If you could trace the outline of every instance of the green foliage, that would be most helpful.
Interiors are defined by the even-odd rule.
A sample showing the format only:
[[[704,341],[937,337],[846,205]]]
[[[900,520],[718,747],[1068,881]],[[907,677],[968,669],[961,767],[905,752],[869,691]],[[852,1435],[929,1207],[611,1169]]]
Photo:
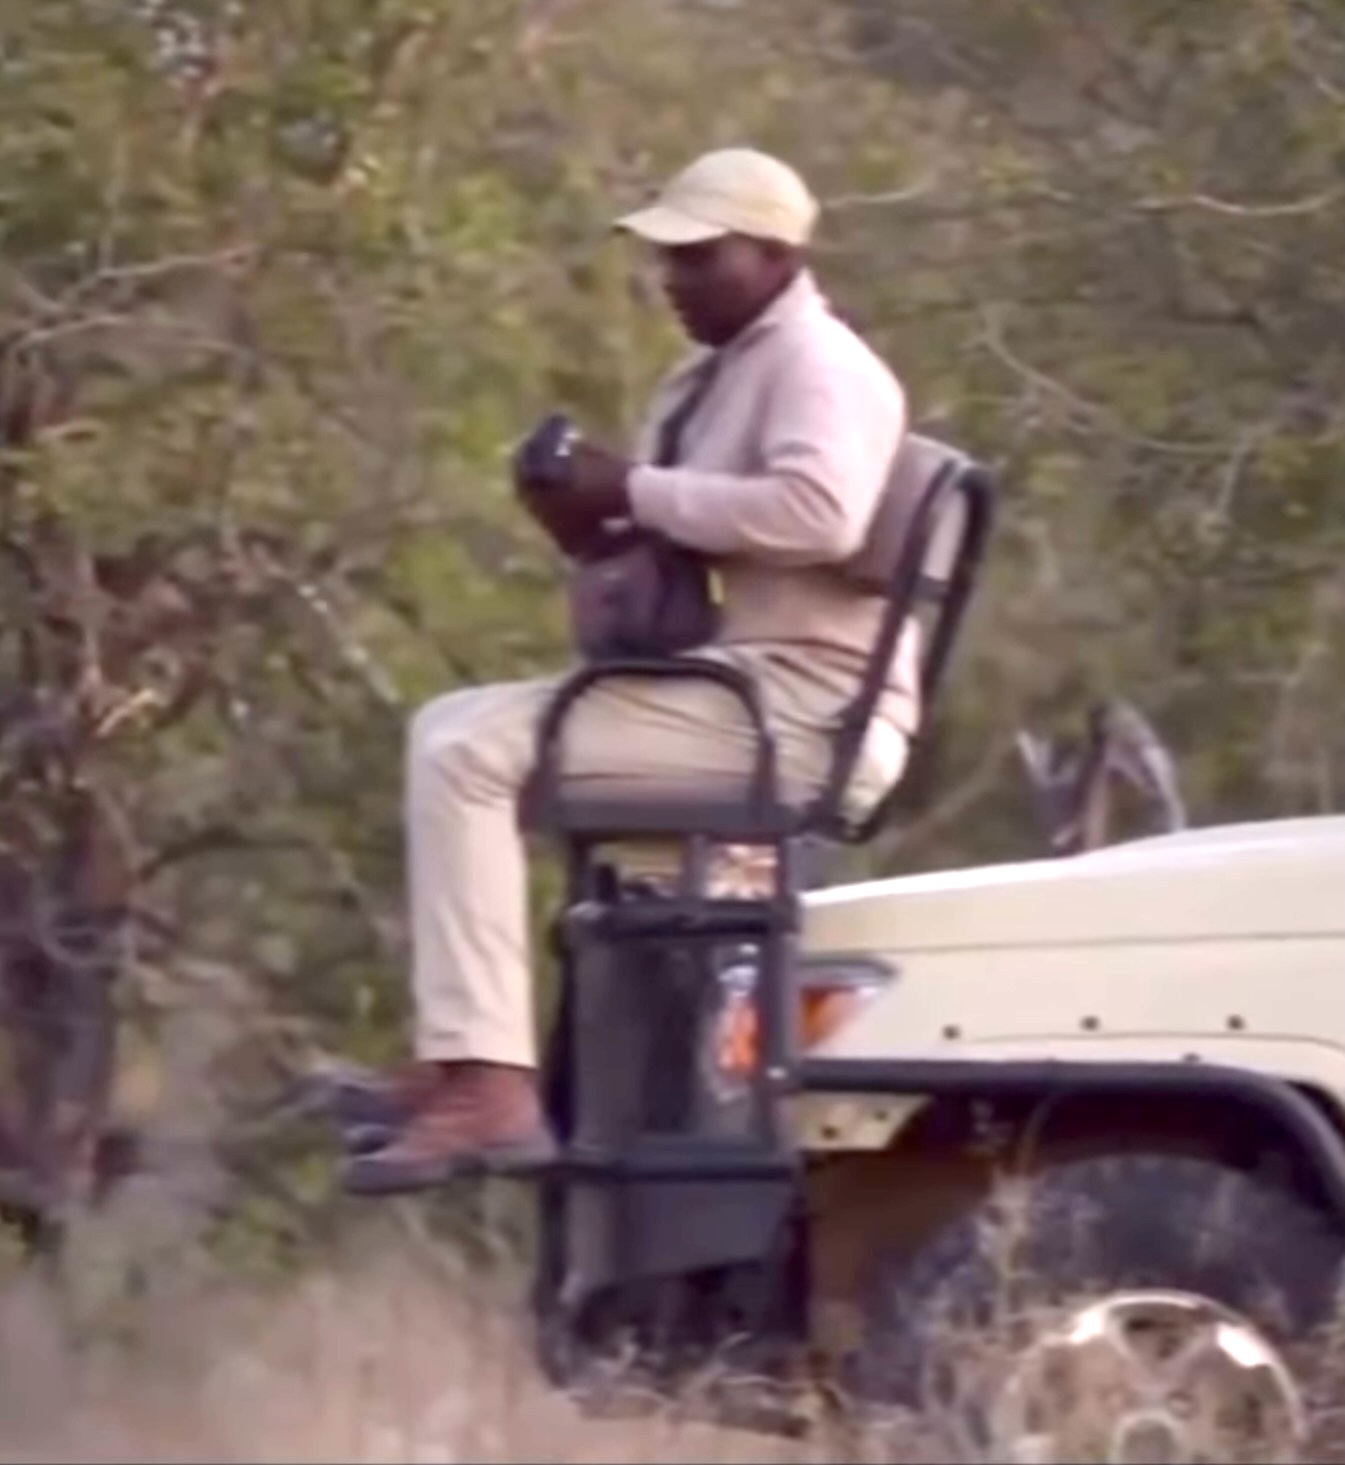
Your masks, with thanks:
[[[1345,198],[1341,198],[1342,30],[1330,0],[1222,0],[1216,29],[1207,5],[1045,3],[593,0],[566,3],[246,0],[8,0],[0,29],[0,423],[10,425],[0,475],[0,533],[24,545],[51,513],[84,556],[123,555],[184,539],[189,628],[174,652],[143,648],[118,675],[124,698],[200,654],[209,688],[180,718],[99,749],[100,779],[127,816],[156,927],[143,961],[161,972],[204,957],[240,974],[248,1039],[284,1062],[313,1042],[376,1056],[395,1046],[403,996],[399,763],[406,715],[421,699],[459,683],[538,674],[563,663],[554,560],[511,505],[503,467],[513,438],[538,411],[561,403],[612,436],[629,432],[677,342],[637,258],[606,234],[610,217],[702,147],[746,139],[790,155],[830,203],[818,263],[827,286],[909,384],[915,421],[969,442],[1002,473],[1005,513],[983,599],[905,835],[869,857],[883,867],[1021,854],[1038,846],[1008,742],[1022,722],[1072,717],[1099,692],[1133,695],[1174,743],[1200,820],[1342,806],[1345,543]]]

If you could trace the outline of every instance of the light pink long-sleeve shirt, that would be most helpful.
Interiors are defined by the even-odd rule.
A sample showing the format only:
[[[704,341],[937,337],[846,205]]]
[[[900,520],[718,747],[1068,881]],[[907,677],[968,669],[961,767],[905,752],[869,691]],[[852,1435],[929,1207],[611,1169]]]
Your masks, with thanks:
[[[676,467],[651,466],[659,424],[681,399],[706,353],[698,350],[661,383],[640,434],[628,487],[634,521],[713,557],[725,591],[723,644],[758,644],[806,665],[848,695],[873,646],[884,603],[846,583],[831,567],[852,554],[863,541],[906,425],[905,393],[893,374],[860,337],[833,314],[811,275],[804,272],[752,325],[725,347],[717,376],[683,432]],[[907,636],[895,660],[881,713],[910,732],[917,716],[913,639]]]

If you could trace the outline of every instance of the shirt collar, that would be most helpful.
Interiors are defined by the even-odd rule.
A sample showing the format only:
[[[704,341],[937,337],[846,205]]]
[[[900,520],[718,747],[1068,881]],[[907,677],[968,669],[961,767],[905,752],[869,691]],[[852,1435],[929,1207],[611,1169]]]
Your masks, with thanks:
[[[685,382],[700,370],[716,362],[716,371],[765,334],[788,322],[813,312],[829,309],[828,303],[813,274],[804,268],[769,305],[731,340],[720,348],[696,347],[674,370],[665,383],[667,390],[680,390]]]
[[[826,308],[826,301],[811,271],[803,269],[775,299],[735,337],[721,349],[727,354],[734,352],[767,331],[812,312]]]

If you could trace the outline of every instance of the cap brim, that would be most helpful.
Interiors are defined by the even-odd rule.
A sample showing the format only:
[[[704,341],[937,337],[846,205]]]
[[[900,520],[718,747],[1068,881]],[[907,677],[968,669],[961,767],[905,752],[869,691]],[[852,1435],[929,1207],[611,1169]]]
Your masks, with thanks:
[[[721,226],[707,223],[675,209],[660,205],[654,205],[619,218],[614,226],[617,230],[629,232],[656,244],[670,246],[689,245],[724,236],[729,231]]]

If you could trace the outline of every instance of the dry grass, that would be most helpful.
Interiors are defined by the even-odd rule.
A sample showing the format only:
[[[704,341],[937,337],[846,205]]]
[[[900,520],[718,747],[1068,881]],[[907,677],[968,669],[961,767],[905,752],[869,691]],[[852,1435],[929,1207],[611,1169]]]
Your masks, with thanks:
[[[77,1238],[78,1260],[62,1283],[12,1271],[0,1299],[0,1461],[275,1461],[428,1462],[473,1461],[771,1461],[809,1458],[788,1444],[658,1416],[634,1422],[585,1420],[539,1378],[527,1350],[524,1309],[505,1269],[475,1273],[407,1223],[408,1212],[366,1228],[321,1270],[280,1286],[240,1285],[191,1244],[166,1248],[162,1233],[152,1243],[164,1264],[146,1295],[128,1299],[125,1280],[150,1239],[144,1223],[113,1236],[106,1227]]]
[[[633,1422],[587,1420],[541,1381],[530,1358],[516,1270],[464,1258],[430,1237],[415,1207],[382,1206],[318,1269],[280,1284],[243,1283],[198,1243],[189,1217],[164,1205],[162,1197],[144,1196],[75,1236],[73,1257],[62,1281],[12,1271],[0,1297],[0,1461],[143,1461],[560,1462],[677,1461],[934,1460],[920,1421],[908,1420],[880,1438],[788,1442],[679,1420],[667,1408]],[[129,1295],[128,1280],[147,1259],[155,1262],[139,1295]]]

